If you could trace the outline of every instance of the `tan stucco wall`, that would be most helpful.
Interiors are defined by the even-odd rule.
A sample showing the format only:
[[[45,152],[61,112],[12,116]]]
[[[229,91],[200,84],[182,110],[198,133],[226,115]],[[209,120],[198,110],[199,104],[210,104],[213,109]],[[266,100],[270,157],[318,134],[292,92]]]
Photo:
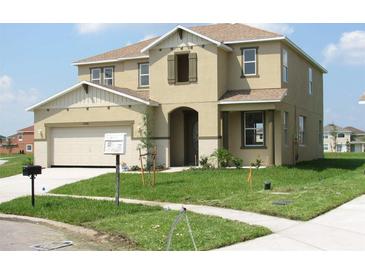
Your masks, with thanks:
[[[78,66],[78,75],[79,81],[85,80],[86,81],[91,81],[90,74],[90,69],[97,67],[114,67],[114,85],[120,87],[128,88],[134,90],[145,90],[146,88],[139,88],[138,69],[138,64],[148,62],[148,59],[138,59],[136,60],[128,60],[119,62],[111,63],[86,65],[82,65]]]
[[[170,49],[164,48],[160,51],[158,47],[150,50],[150,98],[162,104],[186,104],[200,102],[208,102],[217,101],[218,97],[217,92],[218,89],[217,84],[217,46],[210,44],[208,44],[203,47],[199,46],[187,47]],[[188,52],[197,53],[197,83],[168,84],[168,65],[167,56],[179,52]]]
[[[282,86],[288,89],[287,95],[284,99],[282,103],[278,104],[277,108],[281,111],[281,125],[283,125],[284,110],[289,113],[289,126],[288,130],[289,134],[289,144],[284,146],[284,137],[282,133],[282,160],[283,164],[292,164],[295,162],[296,154],[298,154],[298,162],[319,158],[323,158],[323,149],[319,135],[319,121],[323,121],[323,74],[317,67],[310,63],[287,45],[282,44],[282,48],[287,50],[288,54],[288,83],[282,83]],[[305,116],[305,145],[299,145],[295,142],[298,135],[298,122],[299,116]],[[311,67],[313,72],[313,93],[309,96],[308,87],[308,68]]]
[[[281,79],[280,66],[281,62],[280,51],[280,42],[263,42],[261,43],[239,44],[231,45],[233,52],[227,54],[227,90],[253,89],[268,88],[281,88]],[[242,77],[242,53],[241,48],[257,47],[257,68],[258,76],[252,76]]]

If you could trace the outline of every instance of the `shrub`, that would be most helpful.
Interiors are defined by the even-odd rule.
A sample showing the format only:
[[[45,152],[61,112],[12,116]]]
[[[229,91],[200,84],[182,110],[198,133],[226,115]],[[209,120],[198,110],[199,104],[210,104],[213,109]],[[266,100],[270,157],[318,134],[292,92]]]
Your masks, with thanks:
[[[134,165],[130,167],[130,171],[140,171],[140,167],[136,165]]]
[[[259,156],[255,161],[256,162],[253,162],[252,161],[251,166],[253,166],[257,169],[259,169],[261,166],[263,162],[260,158]]]
[[[215,158],[217,162],[219,168],[224,167],[228,167],[231,161],[233,156],[231,154],[228,150],[222,148],[218,148],[220,149],[215,150],[211,156]]]
[[[209,162],[209,157],[205,156],[201,156],[199,161],[200,165],[203,169],[208,169],[212,168],[212,166]]]
[[[242,159],[237,157],[233,157],[232,160],[233,165],[238,169],[242,167],[243,163],[243,160]]]

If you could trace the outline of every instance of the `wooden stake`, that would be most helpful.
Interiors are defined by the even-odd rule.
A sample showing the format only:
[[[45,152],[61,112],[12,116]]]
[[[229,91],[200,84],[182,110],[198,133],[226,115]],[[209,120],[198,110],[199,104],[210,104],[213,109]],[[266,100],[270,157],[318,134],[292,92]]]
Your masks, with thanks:
[[[141,150],[139,147],[139,155],[141,166],[141,177],[143,186],[145,185],[144,170],[142,158]]]

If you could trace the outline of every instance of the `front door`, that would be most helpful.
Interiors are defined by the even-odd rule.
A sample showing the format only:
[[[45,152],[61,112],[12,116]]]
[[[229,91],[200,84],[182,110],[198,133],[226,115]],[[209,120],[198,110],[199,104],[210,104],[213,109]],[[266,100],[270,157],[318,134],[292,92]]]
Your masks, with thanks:
[[[191,165],[195,166],[198,165],[198,114],[196,111],[186,110],[184,113],[184,145],[185,149],[184,150],[184,165]]]

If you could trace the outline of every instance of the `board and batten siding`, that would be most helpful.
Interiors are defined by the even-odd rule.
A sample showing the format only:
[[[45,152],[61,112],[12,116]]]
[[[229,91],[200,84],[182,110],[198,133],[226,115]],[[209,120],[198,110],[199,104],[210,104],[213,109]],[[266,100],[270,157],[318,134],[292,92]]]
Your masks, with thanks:
[[[83,87],[80,87],[66,94],[65,94],[43,106],[40,108],[47,109],[54,109],[71,108],[88,107],[92,106],[95,107],[110,106],[133,105],[140,104],[140,103],[124,97],[103,90],[95,87],[89,86],[87,94]]]

